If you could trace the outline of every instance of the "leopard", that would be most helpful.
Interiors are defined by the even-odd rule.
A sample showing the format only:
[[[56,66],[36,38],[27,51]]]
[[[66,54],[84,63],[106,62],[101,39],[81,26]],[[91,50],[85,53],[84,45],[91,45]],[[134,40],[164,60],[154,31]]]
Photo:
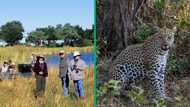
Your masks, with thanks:
[[[169,56],[169,52],[174,46],[174,36],[176,33],[176,26],[172,29],[170,29],[165,27],[163,28],[156,28],[156,33],[153,34],[149,36],[145,39],[143,43],[133,45],[129,45],[126,49],[122,50],[120,54],[114,59],[111,65],[110,70],[112,75],[112,79],[120,82],[121,84],[122,90],[128,91],[129,87],[135,86],[135,83],[138,81],[143,82],[141,81],[147,80],[150,87],[153,98],[158,99],[170,100],[171,102],[171,98],[166,95],[165,82],[167,60]]]

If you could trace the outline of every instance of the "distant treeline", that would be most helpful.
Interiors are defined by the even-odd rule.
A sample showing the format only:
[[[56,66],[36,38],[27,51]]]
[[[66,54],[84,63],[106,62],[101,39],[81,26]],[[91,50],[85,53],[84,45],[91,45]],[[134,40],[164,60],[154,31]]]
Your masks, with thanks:
[[[66,25],[59,24],[55,26],[48,25],[50,26],[40,28],[36,28],[34,31],[27,33],[26,42],[26,44],[43,45],[56,45],[56,41],[59,41],[59,44],[63,45],[80,46],[88,45],[92,44],[93,40],[93,26],[92,29],[85,29],[85,30],[80,26],[78,25],[74,26],[69,23],[64,24]],[[24,36],[23,35],[24,29],[21,22],[19,21],[10,21],[0,27],[0,39],[5,41],[6,42],[10,45],[18,44],[20,40],[22,40]]]

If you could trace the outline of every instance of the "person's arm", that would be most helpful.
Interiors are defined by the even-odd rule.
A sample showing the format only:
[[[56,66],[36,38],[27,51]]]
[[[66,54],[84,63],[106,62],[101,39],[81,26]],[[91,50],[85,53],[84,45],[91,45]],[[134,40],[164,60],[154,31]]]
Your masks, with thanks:
[[[47,65],[48,64],[44,63],[44,76],[48,77],[46,76],[48,76],[48,72]]]
[[[72,68],[73,64],[71,60],[68,64],[68,76],[71,81],[72,79]]]
[[[33,68],[33,72],[37,74],[39,74],[39,67],[37,63],[35,63]]]
[[[80,70],[81,71],[85,69],[86,67],[86,65],[84,61],[81,61],[79,65],[78,67],[77,65],[77,70]]]
[[[68,73],[72,72],[72,62],[68,62]]]

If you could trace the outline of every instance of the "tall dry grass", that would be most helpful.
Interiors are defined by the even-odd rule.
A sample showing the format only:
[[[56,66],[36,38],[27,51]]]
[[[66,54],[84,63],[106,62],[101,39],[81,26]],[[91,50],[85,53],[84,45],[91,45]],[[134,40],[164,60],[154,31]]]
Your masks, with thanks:
[[[34,47],[18,46],[14,46],[12,47],[1,47],[0,50],[0,62],[1,64],[4,60],[11,59],[14,61],[12,62],[19,63],[26,63],[31,60],[30,59],[32,54],[32,53],[41,54],[57,54],[60,50],[64,50],[65,52],[70,53],[77,50],[77,51],[84,52],[92,52],[92,48],[91,46],[87,47],[67,47],[69,46],[63,47],[54,48],[40,47]]]

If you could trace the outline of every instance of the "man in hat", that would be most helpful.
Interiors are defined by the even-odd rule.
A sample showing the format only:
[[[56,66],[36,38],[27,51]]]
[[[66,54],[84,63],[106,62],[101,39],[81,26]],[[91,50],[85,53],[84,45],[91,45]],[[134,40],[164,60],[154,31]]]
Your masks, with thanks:
[[[80,52],[76,51],[73,53],[73,57],[74,59],[70,61],[69,67],[68,71],[69,69],[69,76],[71,80],[73,80],[74,83],[75,93],[77,97],[82,98],[84,97],[83,90],[83,81],[82,81],[84,77],[84,70],[86,66],[85,62],[80,58]]]
[[[59,78],[61,79],[62,83],[63,92],[64,96],[68,96],[68,89],[69,85],[68,70],[68,65],[69,61],[67,56],[65,52],[64,51],[60,51],[59,54],[60,58],[59,69]]]

